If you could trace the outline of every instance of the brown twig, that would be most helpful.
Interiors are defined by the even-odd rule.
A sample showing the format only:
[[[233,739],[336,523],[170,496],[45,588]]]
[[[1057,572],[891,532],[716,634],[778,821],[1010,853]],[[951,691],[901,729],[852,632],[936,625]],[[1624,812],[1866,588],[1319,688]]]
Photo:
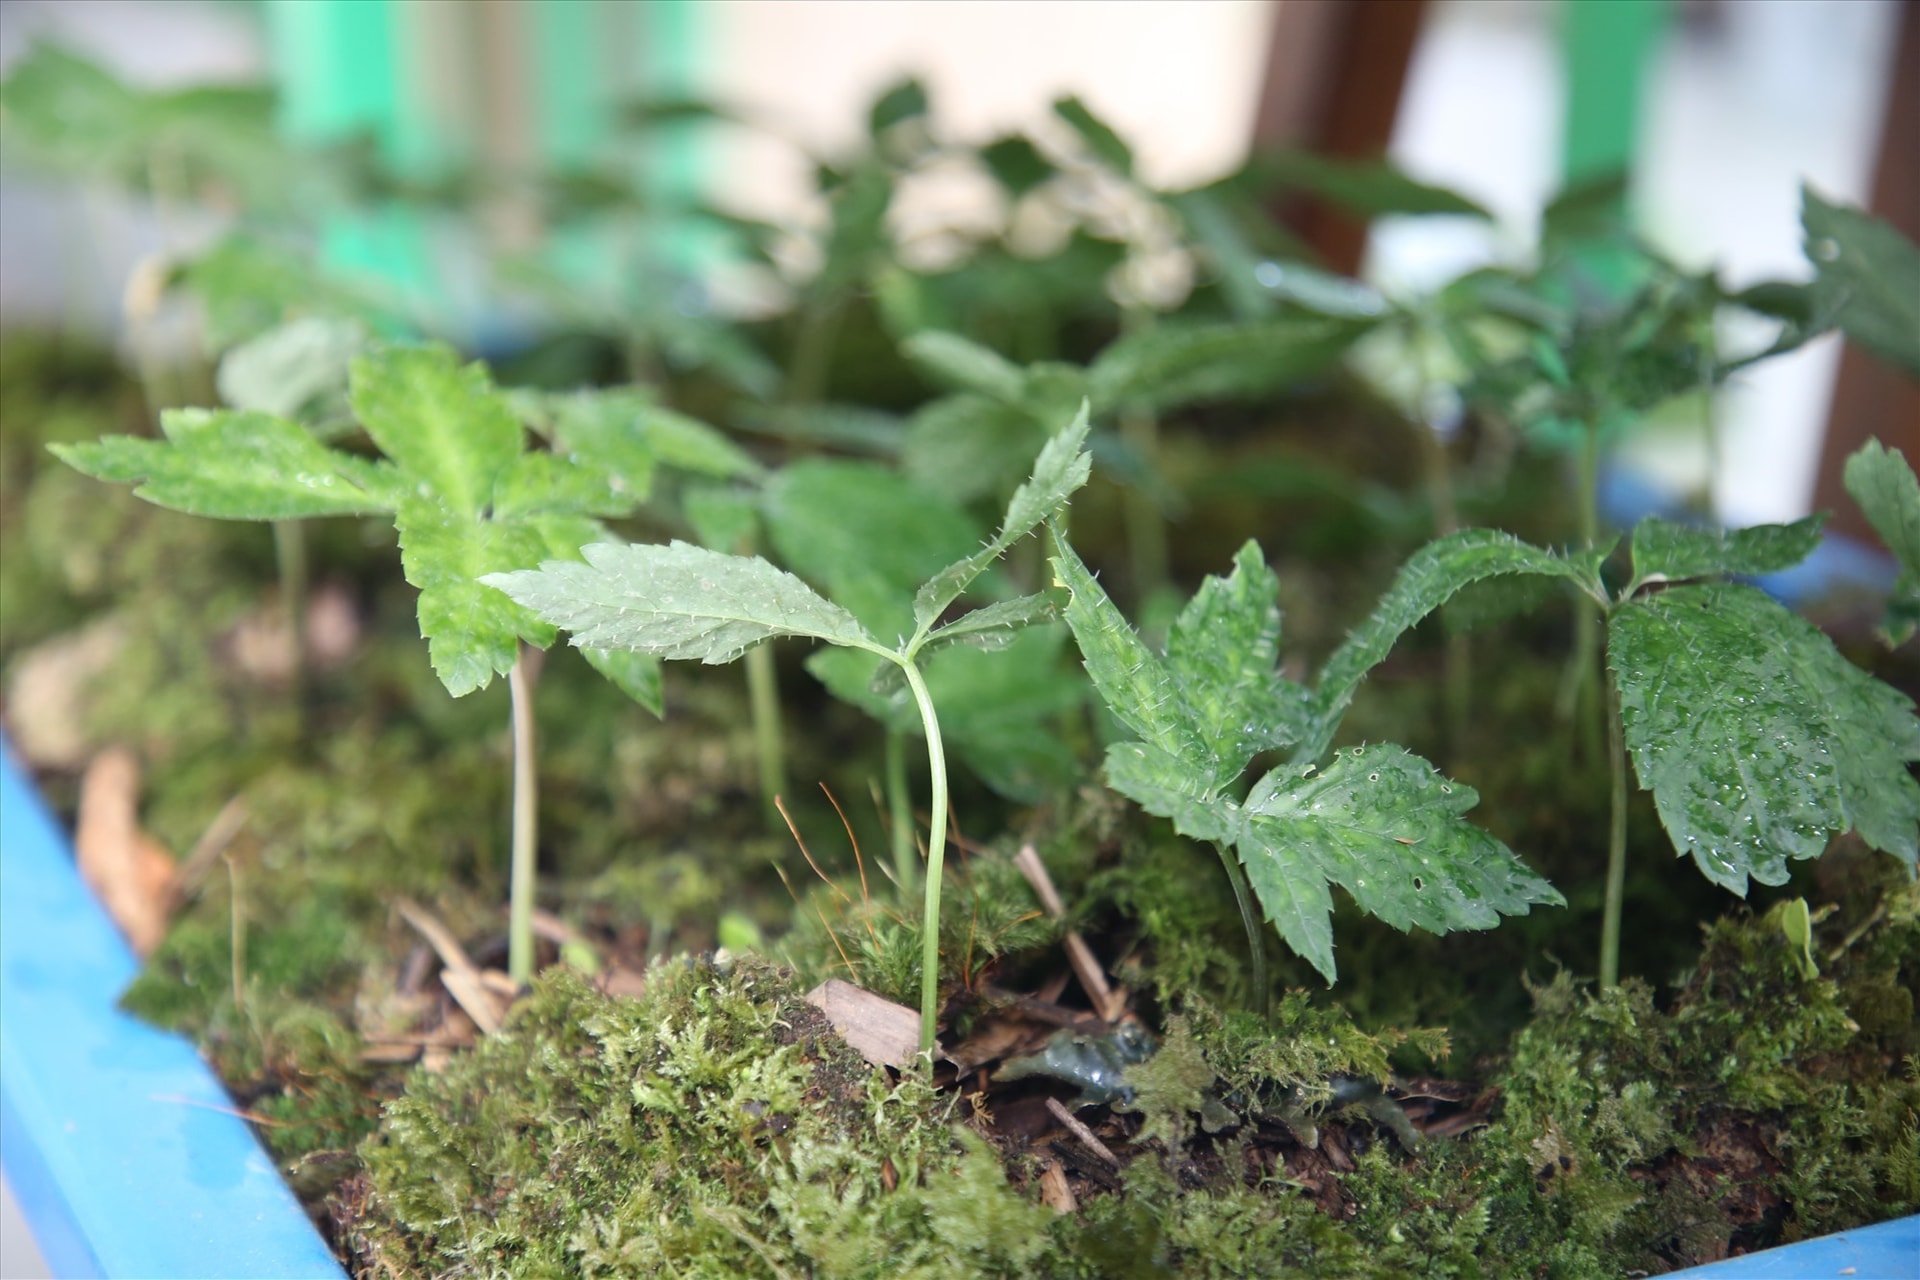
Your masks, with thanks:
[[[1121,1168],[1121,1161],[1087,1126],[1076,1117],[1056,1098],[1048,1097],[1045,1102],[1049,1112],[1084,1145],[1104,1162],[1116,1169]]]
[[[444,966],[441,975],[442,984],[482,1032],[489,1035],[498,1034],[502,1025],[502,1009],[483,977],[457,940],[441,922],[417,904],[404,897],[396,900],[395,908],[406,922],[425,938],[439,956]]]
[[[1125,1000],[1109,984],[1103,969],[1087,944],[1077,931],[1070,928],[1065,931],[1064,941],[1069,960],[1077,977],[1102,1018],[1109,1023],[1117,1021],[1125,1013]],[[1049,915],[1058,920],[1066,916],[1064,904],[1033,844],[1025,843],[1012,860],[1032,887]]]
[[[242,798],[236,795],[222,807],[196,842],[186,859],[179,864],[168,888],[170,910],[177,909],[196,889],[198,885],[245,825],[250,815]]]

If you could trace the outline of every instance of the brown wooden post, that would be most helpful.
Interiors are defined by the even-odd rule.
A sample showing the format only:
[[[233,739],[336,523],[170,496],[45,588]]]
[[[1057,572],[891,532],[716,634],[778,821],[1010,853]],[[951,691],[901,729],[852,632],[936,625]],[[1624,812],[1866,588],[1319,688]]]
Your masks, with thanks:
[[[1849,342],[1845,345],[1828,417],[1814,507],[1835,512],[1830,528],[1872,543],[1880,541],[1843,488],[1842,472],[1846,458],[1872,436],[1905,452],[1909,462],[1920,467],[1920,385],[1909,375]],[[1892,224],[1910,239],[1920,240],[1920,141],[1912,128],[1920,118],[1920,0],[1905,0],[1900,13],[1897,54],[1884,117],[1870,205],[1871,212]]]
[[[1254,148],[1298,148],[1337,158],[1366,159],[1382,157],[1390,141],[1408,68],[1427,0],[1276,0],[1266,71],[1255,120]],[[1366,223],[1315,199],[1288,201],[1281,216],[1330,268],[1350,274],[1358,270],[1366,241]]]

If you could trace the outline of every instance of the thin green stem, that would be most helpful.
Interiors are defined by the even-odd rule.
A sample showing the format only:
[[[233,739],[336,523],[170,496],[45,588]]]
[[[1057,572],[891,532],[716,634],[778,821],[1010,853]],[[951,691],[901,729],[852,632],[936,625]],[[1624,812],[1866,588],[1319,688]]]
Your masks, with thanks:
[[[897,728],[888,728],[885,741],[885,784],[891,843],[897,886],[903,898],[910,898],[919,878],[918,855],[915,847],[913,819],[906,760],[906,735]]]
[[[533,693],[535,678],[527,663],[528,649],[523,643],[508,676],[511,704],[513,747],[513,797],[510,875],[509,976],[522,986],[532,980],[534,965],[533,915],[536,871],[537,795]]]
[[[746,652],[745,662],[759,776],[764,807],[770,827],[777,830],[781,821],[775,801],[789,789],[784,765],[783,726],[774,659],[770,645],[760,645]]]
[[[296,731],[303,730],[306,716],[307,670],[309,651],[307,635],[306,610],[309,577],[306,539],[302,524],[296,520],[277,520],[272,525],[277,567],[285,622],[289,632],[291,651],[291,699],[296,719]]]
[[[939,971],[939,916],[947,816],[947,775],[942,740],[934,704],[925,682],[911,656],[893,658],[900,663],[920,713],[927,742],[931,776],[930,825],[922,923],[922,988],[920,1049],[930,1072],[935,1041],[935,1023],[938,1011]]]
[[[1262,923],[1256,909],[1245,874],[1236,857],[1225,845],[1215,842],[1214,847],[1219,856],[1233,890],[1248,942],[1252,985],[1257,996],[1262,1019],[1271,1014],[1271,989],[1268,975]]]
[[[1626,830],[1628,799],[1627,761],[1624,740],[1624,728],[1617,690],[1609,678],[1607,693],[1607,744],[1611,776],[1610,830],[1599,974],[1602,991],[1612,989],[1618,982],[1620,936],[1623,907],[1626,860]]]

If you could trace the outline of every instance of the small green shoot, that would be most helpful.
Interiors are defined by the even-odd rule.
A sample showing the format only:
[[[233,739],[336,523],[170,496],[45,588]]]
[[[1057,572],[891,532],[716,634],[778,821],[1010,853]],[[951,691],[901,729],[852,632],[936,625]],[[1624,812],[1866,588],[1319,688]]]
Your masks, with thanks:
[[[597,544],[583,547],[584,562],[551,560],[536,570],[489,573],[481,580],[549,624],[573,632],[573,644],[630,651],[658,658],[725,664],[778,636],[804,637],[875,655],[899,670],[920,714],[931,774],[931,820],[922,923],[921,1048],[930,1055],[934,1042],[939,976],[938,926],[947,815],[947,772],[939,719],[921,667],[926,658],[951,645],[1003,646],[1017,629],[1051,615],[1051,599],[1030,595],[985,606],[941,624],[948,610],[1009,548],[1059,511],[1087,480],[1091,459],[1082,449],[1088,430],[1086,407],[1041,450],[1028,481],[1014,493],[999,534],[978,551],[950,565],[922,585],[912,600],[912,634],[889,645],[873,635],[852,613],[761,558],[725,554],[678,541],[665,545]]]

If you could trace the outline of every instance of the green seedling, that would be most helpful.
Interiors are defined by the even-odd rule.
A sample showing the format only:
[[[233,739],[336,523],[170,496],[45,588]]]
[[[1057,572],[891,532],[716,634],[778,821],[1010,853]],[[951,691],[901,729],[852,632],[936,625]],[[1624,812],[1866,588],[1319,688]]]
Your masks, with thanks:
[[[1339,883],[1366,911],[1402,929],[1490,928],[1504,916],[1563,900],[1500,842],[1462,819],[1478,800],[1471,788],[1447,780],[1422,758],[1389,743],[1325,753],[1334,728],[1362,675],[1390,649],[1416,603],[1391,594],[1372,622],[1331,659],[1317,695],[1277,673],[1281,620],[1275,601],[1278,584],[1255,543],[1243,547],[1229,578],[1210,577],[1176,618],[1163,656],[1147,649],[1056,529],[1053,564],[1071,596],[1065,612],[1096,690],[1131,736],[1107,749],[1108,784],[1190,837],[1214,845],[1236,894],[1250,949],[1252,985],[1264,1008],[1271,995],[1255,899],[1287,945],[1334,981],[1330,885]],[[1505,572],[1567,572],[1564,562],[1499,534],[1433,547],[1414,583],[1460,581]],[[1244,792],[1240,780],[1258,754],[1292,747],[1294,762],[1272,769]]]
[[[1569,581],[1602,611],[1608,643],[1613,801],[1600,972],[1604,987],[1617,982],[1629,757],[1675,844],[1711,880],[1744,897],[1749,881],[1784,884],[1790,860],[1818,857],[1833,835],[1850,830],[1913,868],[1920,839],[1920,789],[1906,765],[1920,758],[1920,728],[1910,700],[1849,664],[1821,633],[1755,588],[1725,579],[1787,569],[1813,550],[1821,521],[1816,519],[1721,534],[1649,519],[1633,531],[1633,576],[1616,594],[1599,574],[1610,547],[1556,554],[1485,529],[1438,539],[1411,558],[1368,620],[1332,655],[1311,695],[1273,673],[1279,630],[1272,579],[1254,546],[1244,549],[1231,579],[1211,579],[1179,618],[1163,660],[1139,642],[1065,543],[1056,539],[1056,565],[1073,596],[1066,612],[1099,693],[1136,738],[1108,751],[1109,784],[1193,837],[1237,854],[1268,917],[1293,949],[1334,977],[1327,883],[1342,883],[1366,911],[1401,927],[1475,928],[1558,896],[1494,840],[1459,820],[1476,797],[1395,745],[1350,748],[1321,763],[1359,684],[1405,632],[1472,583],[1519,575]],[[1293,757],[1236,802],[1232,788],[1256,752],[1287,746]]]
[[[939,977],[938,927],[947,816],[947,770],[940,723],[921,665],[936,652],[956,643],[998,648],[1010,642],[1018,629],[1051,616],[1054,601],[1043,593],[1002,601],[942,622],[950,607],[1012,546],[1060,510],[1087,478],[1091,459],[1081,450],[1088,432],[1085,410],[1041,450],[1028,481],[1014,495],[999,533],[983,547],[932,576],[912,598],[912,633],[890,645],[877,638],[848,610],[820,596],[799,579],[758,557],[730,555],[680,542],[662,546],[593,545],[584,548],[585,563],[552,560],[537,569],[489,574],[483,580],[547,623],[573,632],[573,644],[674,659],[726,664],[777,636],[807,637],[874,656],[899,673],[912,697],[928,746],[931,822],[923,905],[921,1048],[930,1053],[934,1043]]]
[[[456,698],[487,687],[497,674],[509,677],[514,753],[509,973],[523,983],[532,975],[537,796],[534,749],[533,674],[525,653],[551,645],[555,632],[539,618],[476,581],[484,574],[531,566],[608,536],[599,519],[630,514],[647,495],[657,455],[697,457],[698,433],[680,422],[670,431],[586,398],[553,418],[553,450],[526,450],[526,433],[511,401],[494,388],[483,365],[461,366],[450,349],[397,345],[365,353],[352,360],[348,398],[354,417],[385,457],[377,460],[329,446],[292,420],[259,410],[176,410],[163,415],[164,440],[112,436],[92,444],[55,447],[60,458],[97,479],[137,484],[136,495],[163,506],[215,518],[281,521],[336,515],[389,514],[398,528],[405,578],[420,591],[418,618],[435,674]],[[659,714],[659,664],[642,653],[588,649],[585,657],[624,692]],[[716,437],[703,443],[710,451],[726,445]]]

